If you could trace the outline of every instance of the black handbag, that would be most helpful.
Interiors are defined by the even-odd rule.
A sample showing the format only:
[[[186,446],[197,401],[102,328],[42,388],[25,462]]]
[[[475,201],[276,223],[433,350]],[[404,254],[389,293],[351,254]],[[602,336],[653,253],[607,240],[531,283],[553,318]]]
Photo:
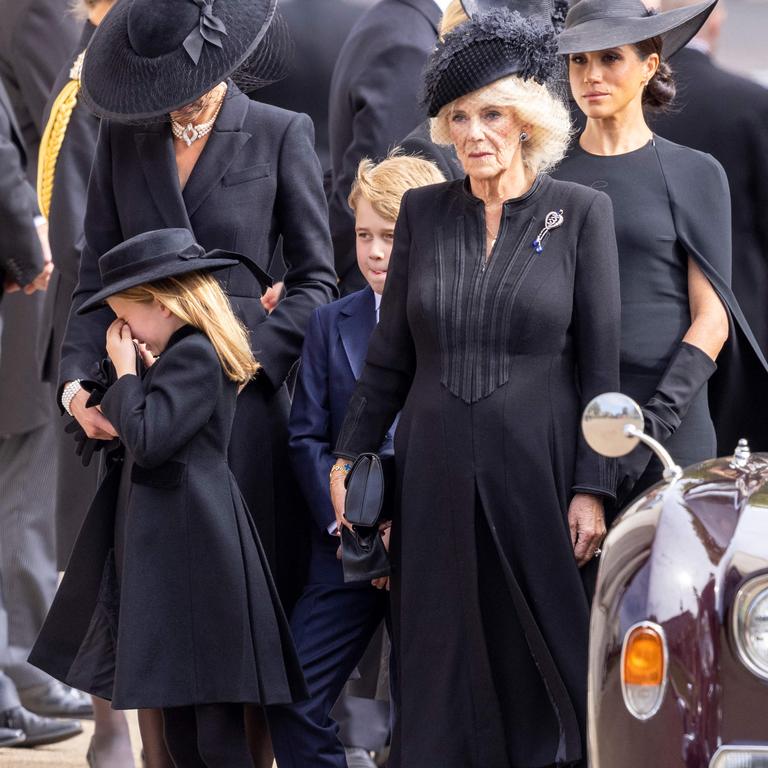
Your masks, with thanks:
[[[357,459],[346,477],[345,517],[352,526],[352,531],[344,525],[341,532],[342,562],[345,582],[370,581],[390,574],[389,559],[379,529],[380,524],[391,517],[391,499],[394,487],[394,461],[391,457],[383,460],[376,453],[362,453]]]

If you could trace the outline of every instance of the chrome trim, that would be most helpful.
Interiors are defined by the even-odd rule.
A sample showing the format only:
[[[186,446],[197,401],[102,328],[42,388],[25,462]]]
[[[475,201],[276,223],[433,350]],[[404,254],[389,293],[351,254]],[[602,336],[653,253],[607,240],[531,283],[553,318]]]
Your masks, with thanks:
[[[756,676],[764,680],[768,680],[768,667],[762,667],[752,660],[743,642],[741,627],[746,623],[742,620],[746,617],[744,607],[749,608],[760,592],[768,591],[768,574],[762,574],[751,579],[742,585],[737,592],[733,602],[731,620],[731,630],[739,659],[744,666]]]
[[[741,745],[724,745],[718,748],[711,760],[709,764],[709,768],[718,768],[717,762],[722,756],[730,753],[734,753],[749,756],[750,754],[762,756],[768,756],[768,746],[762,745],[756,745],[745,744]]]
[[[622,643],[622,647],[619,673],[623,698],[625,706],[632,716],[641,721],[648,720],[657,714],[663,702],[665,696],[668,680],[669,657],[667,640],[665,630],[658,624],[651,621],[640,621],[629,627],[625,633]],[[661,688],[656,705],[651,711],[645,714],[638,714],[628,700],[628,693],[623,674],[628,639],[633,631],[639,628],[648,628],[653,630],[661,637],[663,653],[663,670]]]
[[[624,428],[625,435],[636,438],[649,447],[656,455],[664,466],[663,479],[669,481],[673,481],[678,479],[683,476],[683,471],[681,467],[675,463],[669,452],[657,441],[632,424],[627,424]]]

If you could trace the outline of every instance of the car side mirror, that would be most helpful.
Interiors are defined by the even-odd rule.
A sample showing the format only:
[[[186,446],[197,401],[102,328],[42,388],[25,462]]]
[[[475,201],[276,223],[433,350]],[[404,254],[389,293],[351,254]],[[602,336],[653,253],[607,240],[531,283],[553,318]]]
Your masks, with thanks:
[[[682,471],[665,448],[657,441],[644,433],[644,418],[640,406],[628,396],[613,391],[596,396],[587,406],[582,415],[582,431],[587,444],[598,453],[606,457],[615,458],[628,454],[641,442],[650,447],[658,457],[664,466],[664,479],[669,480],[677,479],[682,475]]]

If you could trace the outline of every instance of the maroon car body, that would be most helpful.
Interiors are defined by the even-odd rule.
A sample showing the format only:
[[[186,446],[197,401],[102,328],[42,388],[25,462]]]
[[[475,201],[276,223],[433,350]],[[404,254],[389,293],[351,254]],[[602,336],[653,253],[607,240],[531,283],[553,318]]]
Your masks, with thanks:
[[[745,450],[739,457],[712,460],[687,468],[679,479],[659,483],[634,502],[618,518],[603,547],[591,622],[589,689],[590,768],[768,768],[768,668],[752,667],[745,657],[735,603],[752,607],[749,626],[757,633],[757,642],[768,646],[768,454],[749,455]],[[622,685],[622,649],[630,629],[645,622],[660,629],[666,650],[665,678],[656,710],[641,719],[632,712]],[[762,602],[744,603],[750,595],[765,598]]]

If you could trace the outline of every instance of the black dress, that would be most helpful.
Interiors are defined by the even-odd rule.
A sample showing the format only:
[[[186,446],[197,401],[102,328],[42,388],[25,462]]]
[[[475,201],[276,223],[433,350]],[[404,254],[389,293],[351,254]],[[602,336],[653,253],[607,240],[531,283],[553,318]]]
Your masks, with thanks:
[[[570,155],[556,171],[557,178],[576,182],[606,192],[613,202],[619,257],[621,296],[621,390],[642,405],[651,398],[670,361],[691,324],[688,290],[688,254],[677,235],[671,209],[670,197],[653,140],[640,149],[616,156],[599,156],[588,153],[576,142]],[[679,427],[664,444],[680,466],[687,466],[715,456],[717,452],[715,432],[708,406],[708,390],[706,384],[694,397]],[[655,456],[634,487],[633,496],[661,479],[663,467]]]
[[[578,433],[581,410],[594,395],[618,386],[620,316],[617,260],[610,202],[604,194],[542,176],[524,197],[505,202],[498,241],[486,264],[484,206],[461,180],[409,191],[403,199],[378,326],[371,338],[366,365],[351,401],[336,450],[347,458],[378,447],[397,412],[402,409],[395,442],[399,502],[393,528],[393,633],[399,684],[391,763],[394,768],[530,768],[579,760],[584,755],[588,604],[573,554],[567,523],[568,504],[576,490],[612,496],[615,480],[612,464],[589,450]],[[532,245],[548,213],[561,210],[564,222],[544,239],[540,254]]]

